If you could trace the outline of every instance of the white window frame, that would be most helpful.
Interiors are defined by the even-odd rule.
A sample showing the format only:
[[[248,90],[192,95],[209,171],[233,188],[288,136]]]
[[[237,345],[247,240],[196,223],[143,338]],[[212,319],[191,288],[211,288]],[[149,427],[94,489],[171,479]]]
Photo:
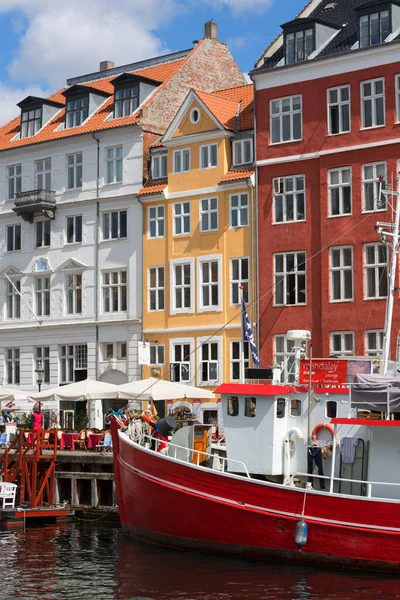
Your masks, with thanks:
[[[152,344],[151,342],[150,347],[150,366],[161,366],[165,365],[165,345],[163,344]],[[160,350],[162,354],[162,361],[160,358]]]
[[[352,246],[337,246],[329,248],[329,259],[330,281],[330,303],[347,302],[354,302],[354,252]],[[334,273],[339,273],[340,285],[340,297],[334,299]],[[346,273],[351,272],[351,298],[345,298],[346,278]],[[344,265],[344,252],[350,250],[351,256],[351,265]],[[340,266],[333,266],[333,253],[339,253],[340,257]]]
[[[184,380],[185,381],[180,380],[180,383],[184,383],[191,384],[194,382],[195,373],[194,364],[194,338],[170,338],[169,343],[169,350],[170,366],[174,364],[175,354],[174,349],[176,345],[182,345],[186,344],[189,345],[190,355],[187,361],[179,361],[184,364],[189,366],[189,378]],[[170,377],[171,379],[171,372]]]
[[[254,159],[253,142],[253,138],[245,138],[238,140],[233,141],[233,147],[232,151],[233,155],[233,162],[232,160],[234,166],[243,165],[251,165]],[[250,159],[245,161],[246,149],[245,151],[246,145],[250,150]],[[238,153],[240,160],[236,160]]]
[[[101,285],[102,307],[102,314],[108,315],[111,314],[127,314],[129,305],[128,284],[128,268],[122,268],[120,269],[104,270],[101,274]],[[116,288],[117,286],[118,304],[117,310],[113,310],[112,301],[112,288]],[[106,290],[108,290],[108,302],[110,310],[106,311],[105,309],[106,303]],[[118,273],[118,282],[111,282],[112,277],[111,276],[116,273]],[[107,273],[109,276],[109,283],[104,283],[104,277]],[[125,282],[122,281],[122,273],[125,273]],[[125,300],[126,307],[122,309]],[[125,289],[125,299],[124,294],[123,289]]]
[[[270,114],[270,139],[269,141],[270,145],[274,145],[301,141],[303,136],[303,118],[302,109],[303,105],[302,100],[302,94],[295,94],[295,95],[279,98],[271,99],[269,104]],[[272,133],[273,129],[272,125],[273,119],[276,119],[279,118],[280,132],[279,141],[272,141]],[[290,136],[287,140],[283,140],[283,117],[288,116],[290,117]],[[294,124],[293,119],[296,114],[300,114],[300,137],[294,139]],[[290,100],[290,110],[286,112],[281,111],[284,100]],[[279,112],[272,114],[272,108],[273,102],[280,102]],[[300,109],[293,109],[293,101],[298,98],[300,99]]]
[[[274,306],[305,306],[307,303],[307,255],[306,251],[294,251],[292,252],[282,252],[273,254],[274,289]],[[278,284],[282,283],[283,287],[283,292],[284,298],[287,298],[287,277],[290,275],[296,275],[296,296],[298,296],[299,291],[298,276],[304,276],[305,280],[305,301],[301,302],[287,303],[288,302],[278,303],[276,301],[276,291],[278,287]],[[287,272],[287,255],[294,254],[295,256],[295,269]],[[276,272],[276,256],[284,256],[284,268],[283,272]],[[298,255],[304,255],[304,271],[298,271],[299,261]]]
[[[166,274],[166,270],[164,265],[159,266],[154,266],[148,267],[148,274],[147,272],[148,280],[148,312],[165,312],[166,279],[165,281]],[[155,287],[151,287],[151,271],[155,269],[156,275],[156,283]],[[151,308],[151,298],[152,292],[154,292],[156,303],[156,308]],[[163,281],[164,285],[160,286],[160,269],[164,270],[163,271]],[[163,303],[163,307],[160,309],[159,294],[162,291]]]
[[[364,274],[364,300],[373,300],[386,299],[388,294],[382,295],[379,294],[379,286],[381,278],[379,271],[381,269],[386,268],[387,290],[389,286],[388,278],[389,276],[389,254],[387,250],[387,247],[378,242],[372,243],[364,244],[363,252]],[[375,285],[375,295],[371,296],[368,295],[368,271],[372,270],[374,271]],[[367,248],[374,248],[375,263],[367,263]],[[386,263],[382,262],[379,262],[379,247],[383,247],[386,248]]]
[[[293,351],[295,344],[294,340],[288,340],[286,334],[275,334],[273,337],[273,355],[275,358],[275,364],[281,368],[281,383],[293,383],[295,380],[295,355]],[[284,347],[283,351],[278,350],[278,340]]]
[[[191,205],[190,201],[182,201],[180,202],[175,202],[173,205],[173,233],[174,237],[188,236],[191,232]],[[181,222],[181,226],[182,230],[180,233],[177,233],[176,229],[176,224],[178,220]],[[189,219],[189,231],[183,231],[184,225],[187,218]],[[176,215],[177,206],[181,206],[181,213]],[[185,205],[189,207],[189,212],[183,212]]]
[[[235,229],[243,227],[249,227],[250,218],[249,203],[249,194],[246,192],[239,192],[234,194],[230,194],[229,198],[230,214],[230,228]],[[237,212],[237,223],[238,224],[234,225],[232,216],[234,212]],[[237,198],[238,206],[233,206],[233,198]],[[242,215],[246,215],[246,223],[242,223]],[[246,204],[242,204],[242,198],[246,197]]]
[[[330,333],[330,356],[334,357],[347,356],[354,356],[355,348],[355,333],[352,331],[334,331]],[[341,346],[341,350],[336,352],[333,348],[333,336],[340,336]],[[350,335],[352,340],[352,350],[343,350],[346,345],[346,339],[349,339]]]
[[[160,152],[152,155],[151,158],[151,176],[152,180],[165,179],[168,177],[168,154],[164,152]]]
[[[67,272],[65,275],[65,312],[66,316],[77,315],[82,315],[83,309],[83,276],[82,272]],[[69,311],[69,296],[72,300],[71,305],[72,307],[72,311]],[[78,309],[80,303],[80,311]]]
[[[241,306],[241,292],[240,288],[242,285],[245,289],[242,291],[244,291],[245,302],[248,303],[250,296],[250,288],[249,284],[250,280],[250,261],[249,257],[240,257],[236,258],[230,258],[230,306]],[[239,278],[234,280],[233,275],[233,262],[238,260],[238,266]],[[248,279],[242,278],[243,268],[243,261],[247,261],[247,265]],[[233,298],[234,294],[234,290],[237,286],[238,302],[234,302]]]
[[[16,223],[18,224],[11,224],[6,226],[6,244],[7,252],[17,252],[21,251],[22,247],[22,227],[20,223]],[[12,244],[13,248],[11,249],[8,248],[9,230],[12,229]],[[16,228],[19,228],[19,248],[16,248]]]
[[[202,145],[199,148],[199,166],[200,170],[206,170],[218,167],[218,143],[212,143],[208,144]],[[216,147],[216,163],[212,165],[211,159],[212,153],[210,149]],[[203,150],[207,148],[207,160],[205,165],[203,162]]]
[[[41,365],[44,370],[43,377],[43,384],[50,385],[50,346],[38,346],[34,348],[34,366],[36,370],[39,366],[39,362],[41,362]],[[36,383],[35,379],[36,379],[34,371],[33,376],[33,383]]]
[[[351,132],[351,89],[349,84],[345,84],[347,85],[335,86],[327,89],[327,115],[328,135],[333,136],[340,135]],[[332,130],[331,107],[338,107],[339,117],[339,131],[334,133]],[[348,106],[349,114],[349,129],[344,129],[343,124],[343,114],[345,106]],[[338,99],[336,102],[330,102],[330,93],[336,90]],[[341,93],[343,89],[348,89],[348,100],[341,100]]]
[[[194,262],[194,258],[192,257],[181,259],[174,259],[169,261],[170,285],[170,314],[172,315],[184,313],[194,313],[195,307],[195,299]],[[177,308],[175,302],[175,266],[179,266],[188,265],[190,266],[190,284],[181,286],[183,290],[185,287],[190,288],[190,307]]]
[[[203,198],[199,199],[200,223],[200,233],[210,232],[214,232],[218,231],[219,225],[218,213],[219,211],[218,201],[218,197],[214,196],[209,198]],[[211,227],[211,221],[212,215],[216,215],[217,221],[216,227]],[[203,216],[207,217],[208,224],[208,228],[203,228]],[[216,208],[212,208],[211,204],[214,199],[216,202]],[[203,203],[207,203],[206,209],[203,208]]]
[[[222,279],[222,255],[210,255],[197,258],[197,312],[220,312],[222,309],[222,288],[223,284]],[[217,263],[218,273],[217,286],[218,284],[218,305],[203,306],[203,286],[209,286],[210,298],[211,300],[211,289],[213,285],[213,282],[203,282],[203,272],[202,267],[204,263]]]
[[[5,306],[6,304],[5,316],[6,320],[19,320],[22,318],[21,303],[21,289],[22,281],[21,277],[14,278],[6,279],[5,282],[6,287],[5,296]],[[11,310],[9,310],[10,304],[11,306]]]
[[[127,342],[104,342],[101,346],[103,363],[109,361],[113,359],[120,360],[126,360],[127,358],[128,346]],[[107,347],[111,347],[112,351],[111,356],[108,356]],[[123,346],[125,346],[124,353],[122,350]]]
[[[119,210],[106,211],[102,212],[101,217],[102,241],[113,241],[121,239],[125,240],[128,236],[128,209],[117,209]],[[117,236],[115,237],[112,236],[112,221],[115,214],[117,215]],[[125,212],[125,235],[121,235],[121,215]],[[108,226],[109,236],[105,238],[105,220],[108,216]]]
[[[165,208],[164,204],[158,204],[154,205],[148,206],[148,239],[164,238],[165,234]],[[151,235],[151,225],[153,222],[155,225],[155,235]],[[150,216],[153,208],[155,212],[155,217]],[[162,224],[162,231],[160,234],[161,222]]]
[[[78,244],[82,243],[83,239],[83,215],[67,215],[66,220],[65,243],[67,245]],[[77,235],[76,236],[77,230],[77,219],[80,219],[81,223],[80,230],[81,228],[81,239],[79,240],[76,239]],[[68,230],[70,221],[72,224],[72,241],[68,241]]]
[[[364,335],[365,345],[365,356],[372,357],[381,357],[383,353],[384,334],[384,330],[366,330]],[[371,335],[375,336],[376,343],[374,348],[371,347],[369,341],[369,336]]]
[[[280,177],[272,179],[273,201],[273,224],[280,224],[306,221],[306,176],[303,174]],[[276,199],[280,195],[282,198],[282,206],[283,220],[276,220]],[[288,197],[293,196],[293,219],[287,219],[287,213]],[[303,194],[304,214],[303,218],[298,218],[299,212],[299,196]],[[299,190],[296,189],[297,185],[297,180],[301,179],[303,180],[303,188]],[[283,191],[281,192],[277,192],[277,186],[282,187]],[[287,190],[286,188],[291,182],[292,190]]]
[[[83,152],[77,152],[70,154],[66,155],[66,164],[67,174],[66,189],[69,191],[82,188],[83,176]],[[69,183],[70,173],[72,173],[73,184],[70,188]]]
[[[197,385],[200,387],[213,387],[222,384],[223,366],[223,342],[221,336],[212,337],[206,336],[204,337],[198,337],[196,340],[197,375]],[[203,362],[212,363],[216,363],[217,375],[216,379],[208,379],[203,381],[202,374],[202,370]],[[204,344],[216,344],[217,348],[217,360],[212,359],[202,360],[202,353]],[[209,346],[209,353],[211,349]]]
[[[339,167],[341,168],[328,169],[328,218],[334,218],[352,215],[353,202],[352,191],[352,167]],[[333,214],[332,207],[332,197],[331,192],[336,189],[340,190],[339,191],[339,214]],[[350,188],[350,212],[344,212],[344,204],[343,189],[348,187]],[[350,172],[350,183],[343,182],[343,172],[348,171]],[[333,173],[338,173],[339,182],[334,184],[331,181],[331,177]]]
[[[380,188],[379,176],[377,176],[376,171],[377,167],[384,164],[384,181],[387,177],[387,161],[380,161],[372,163],[362,164],[362,209],[364,213],[371,212],[378,212],[387,210],[387,200],[384,196],[385,201],[385,205],[383,207],[379,207],[380,198],[378,198],[379,186]],[[366,207],[365,183],[373,182],[373,201],[374,205],[372,209]],[[368,167],[372,167],[374,172],[373,174],[373,178],[366,180],[365,177],[365,169]]]
[[[182,149],[173,151],[173,174],[178,174],[190,172],[191,168],[191,153],[190,148],[186,148]],[[180,170],[176,170],[176,156],[180,154]],[[185,156],[188,156],[188,164],[185,170]]]
[[[12,347],[10,348],[4,348],[4,352],[5,368],[4,370],[6,383],[13,385],[20,385],[21,377],[21,352],[19,347]],[[11,377],[9,377],[10,369],[11,367]]]
[[[51,182],[52,178],[52,159],[50,156],[49,158],[41,159],[35,161],[35,173],[36,189],[40,189],[51,190],[52,184]],[[43,168],[39,169],[40,165]]]
[[[34,277],[35,311],[37,315],[43,317],[47,317],[51,316],[51,277],[49,273]],[[48,300],[48,312],[46,312],[46,303]],[[39,282],[41,282],[40,285],[41,287],[39,289]]]
[[[58,349],[59,369],[59,383],[71,383],[75,381],[75,371],[80,370],[88,370],[88,349],[87,344],[61,344]],[[65,361],[65,372],[66,376],[64,380],[62,377],[62,362]],[[63,353],[63,349],[65,349],[65,353]]]
[[[14,200],[17,192],[18,193],[22,191],[22,162],[17,164],[11,165],[6,166],[6,196],[8,200]],[[12,188],[12,193],[10,192]]]
[[[230,382],[240,382],[245,380],[245,372],[246,368],[250,368],[250,350],[249,343],[242,340],[230,340]],[[238,364],[239,368],[239,377],[234,379],[233,374],[233,369],[235,364]],[[237,344],[239,351],[239,358],[234,358],[233,351],[233,344]]]
[[[36,221],[35,222],[35,248],[47,248],[51,246],[51,219],[41,219]],[[48,243],[49,244],[45,243],[45,238],[48,234]]]
[[[385,87],[385,78],[382,77],[377,78],[360,82],[360,102],[361,104],[360,108],[361,130],[382,127],[386,126],[386,110]],[[372,125],[365,125],[365,118],[364,107],[366,102],[371,101],[371,107]],[[381,98],[383,98],[383,123],[377,124],[377,101]],[[383,93],[375,94],[373,89],[375,84],[380,81],[383,82]],[[372,91],[371,96],[363,96],[363,86],[366,84],[371,84]]]
[[[123,145],[119,144],[119,145],[107,147],[105,149],[105,156],[106,170],[104,179],[106,185],[110,185],[123,183],[124,175],[123,149]],[[109,171],[109,165],[113,165],[112,166]],[[119,179],[119,169],[121,177]],[[111,173],[112,177],[108,177]]]

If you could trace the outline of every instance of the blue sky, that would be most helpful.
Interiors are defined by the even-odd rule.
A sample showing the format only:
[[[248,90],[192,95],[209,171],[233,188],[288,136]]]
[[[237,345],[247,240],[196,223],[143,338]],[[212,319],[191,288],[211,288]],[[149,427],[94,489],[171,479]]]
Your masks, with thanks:
[[[29,94],[46,95],[64,85],[66,78],[97,70],[99,61],[107,59],[122,64],[168,52],[191,47],[193,40],[203,37],[203,23],[211,18],[218,23],[220,40],[226,42],[243,71],[249,71],[261,53],[280,30],[279,25],[293,18],[305,4],[306,0],[71,0],[65,3],[55,0],[0,0],[0,122],[3,123],[17,114],[16,103]]]

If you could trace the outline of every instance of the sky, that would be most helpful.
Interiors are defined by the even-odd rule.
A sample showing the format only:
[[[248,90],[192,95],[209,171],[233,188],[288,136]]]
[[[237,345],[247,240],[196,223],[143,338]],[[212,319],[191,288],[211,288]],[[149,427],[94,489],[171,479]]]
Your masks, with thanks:
[[[292,19],[306,4],[306,0],[0,0],[0,125],[20,114],[16,104],[28,95],[47,96],[63,86],[67,78],[97,71],[101,60],[111,60],[120,65],[192,47],[192,41],[203,38],[205,21],[212,19],[218,24],[218,39],[228,44],[242,71],[248,72],[263,51],[280,31],[280,24]]]

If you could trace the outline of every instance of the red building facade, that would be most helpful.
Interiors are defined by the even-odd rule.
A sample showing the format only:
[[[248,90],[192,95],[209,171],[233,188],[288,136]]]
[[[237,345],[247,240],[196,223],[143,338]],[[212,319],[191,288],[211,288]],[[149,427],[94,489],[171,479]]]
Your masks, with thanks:
[[[375,230],[376,222],[393,222],[397,197],[380,194],[380,177],[384,178],[383,188],[397,191],[400,151],[400,47],[398,38],[400,7],[398,2],[347,0],[332,2],[313,0],[295,20],[282,26],[283,32],[266,51],[252,74],[255,83],[256,115],[256,149],[258,184],[259,341],[263,366],[284,361],[292,345],[284,335],[291,329],[311,330],[314,357],[381,355],[387,293],[387,268],[390,253]],[[396,358],[398,332],[400,328],[399,295],[396,291],[391,350],[392,359]],[[365,21],[368,25],[369,39],[365,38]]]

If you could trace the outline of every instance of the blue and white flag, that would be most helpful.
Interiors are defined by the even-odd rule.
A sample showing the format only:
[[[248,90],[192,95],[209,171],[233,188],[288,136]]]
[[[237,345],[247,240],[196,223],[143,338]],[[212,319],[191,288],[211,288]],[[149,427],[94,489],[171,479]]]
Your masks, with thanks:
[[[247,311],[245,301],[242,294],[242,313],[243,335],[244,341],[248,341],[252,353],[253,361],[260,369],[261,365],[257,348],[255,344],[254,337],[251,325]]]

